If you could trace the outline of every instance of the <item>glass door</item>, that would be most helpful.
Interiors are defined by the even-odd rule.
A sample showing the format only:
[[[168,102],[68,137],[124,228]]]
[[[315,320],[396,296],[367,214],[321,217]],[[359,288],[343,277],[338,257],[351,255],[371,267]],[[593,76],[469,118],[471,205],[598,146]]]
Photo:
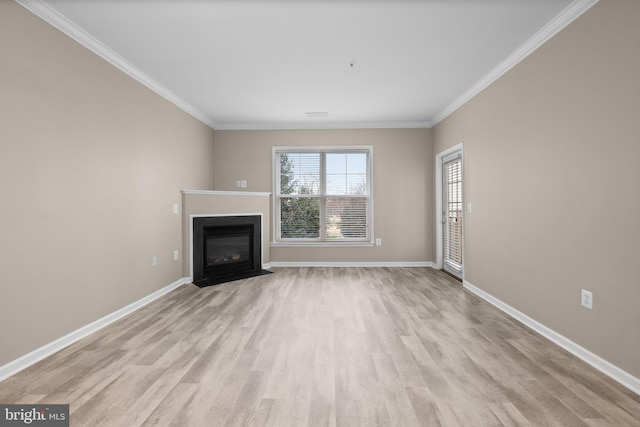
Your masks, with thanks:
[[[463,249],[462,251],[463,228],[462,159],[460,153],[456,153],[448,157],[442,159],[442,170],[443,174],[442,181],[442,193],[443,197],[442,204],[443,209],[442,216],[443,269],[456,277],[462,279],[463,267]]]

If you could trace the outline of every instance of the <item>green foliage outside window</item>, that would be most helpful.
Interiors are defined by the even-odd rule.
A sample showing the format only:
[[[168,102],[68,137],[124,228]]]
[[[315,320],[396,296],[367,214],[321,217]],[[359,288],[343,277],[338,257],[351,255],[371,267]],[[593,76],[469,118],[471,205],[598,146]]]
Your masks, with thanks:
[[[320,225],[320,210],[319,199],[315,198],[297,197],[282,197],[280,209],[281,215],[281,238],[318,238]],[[312,194],[311,188],[307,185],[301,184],[294,177],[292,163],[286,154],[280,155],[280,191],[282,195],[291,194]]]

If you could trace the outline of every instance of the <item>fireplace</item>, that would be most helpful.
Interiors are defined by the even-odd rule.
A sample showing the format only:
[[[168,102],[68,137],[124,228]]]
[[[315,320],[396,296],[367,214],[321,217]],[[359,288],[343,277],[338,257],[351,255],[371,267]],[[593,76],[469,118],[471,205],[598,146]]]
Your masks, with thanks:
[[[241,215],[237,216],[219,216],[193,217],[193,283],[200,287],[246,278],[268,273],[262,269],[261,250],[261,215]]]

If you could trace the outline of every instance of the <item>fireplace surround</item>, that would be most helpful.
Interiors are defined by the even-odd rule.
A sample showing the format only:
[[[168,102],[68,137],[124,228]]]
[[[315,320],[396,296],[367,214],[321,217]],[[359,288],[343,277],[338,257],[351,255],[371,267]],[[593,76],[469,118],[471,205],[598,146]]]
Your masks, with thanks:
[[[199,287],[203,287],[269,273],[268,271],[262,269],[261,249],[262,245],[262,232],[261,227],[262,219],[261,215],[224,215],[220,216],[213,216],[193,217],[193,243],[192,247],[193,261],[193,283]]]

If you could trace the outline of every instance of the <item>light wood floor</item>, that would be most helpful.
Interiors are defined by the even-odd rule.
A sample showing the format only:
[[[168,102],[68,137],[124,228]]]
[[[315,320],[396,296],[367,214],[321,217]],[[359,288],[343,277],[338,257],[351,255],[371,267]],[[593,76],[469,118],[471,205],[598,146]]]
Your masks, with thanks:
[[[426,268],[278,268],[273,274],[201,289],[187,284],[140,310],[0,383],[0,403],[69,403],[72,426],[137,426],[141,425],[210,426],[415,426],[489,426],[512,425],[562,426],[640,426],[640,397],[516,322],[467,291],[445,274]]]

